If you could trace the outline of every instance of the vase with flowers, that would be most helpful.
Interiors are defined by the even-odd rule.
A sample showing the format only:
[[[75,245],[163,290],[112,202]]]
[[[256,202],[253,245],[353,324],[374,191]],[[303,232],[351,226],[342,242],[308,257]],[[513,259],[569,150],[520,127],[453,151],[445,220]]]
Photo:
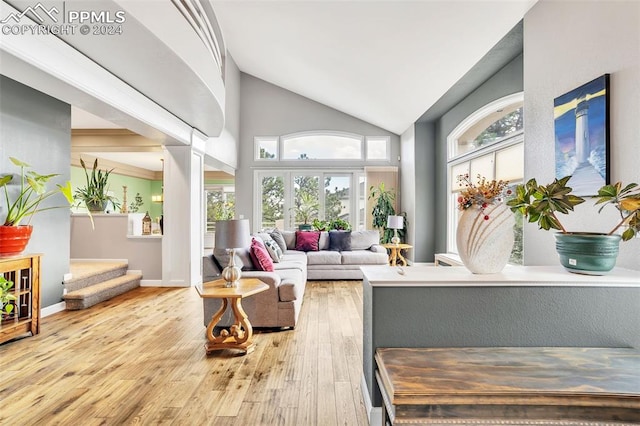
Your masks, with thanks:
[[[468,174],[458,175],[458,181],[462,189],[458,198],[458,208],[463,212],[459,220],[456,235],[456,241],[459,255],[465,267],[473,273],[480,274],[496,273],[501,271],[507,263],[510,257],[514,242],[514,234],[513,229],[515,222],[512,212],[505,204],[505,199],[511,192],[507,187],[509,182],[501,180],[488,180],[478,174],[476,183],[472,182]]]

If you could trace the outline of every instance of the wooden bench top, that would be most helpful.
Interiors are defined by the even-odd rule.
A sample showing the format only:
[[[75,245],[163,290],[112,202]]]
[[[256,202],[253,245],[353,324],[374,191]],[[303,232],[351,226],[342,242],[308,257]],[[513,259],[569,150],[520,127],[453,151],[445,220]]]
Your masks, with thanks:
[[[375,356],[378,369],[378,377],[383,393],[383,397],[392,417],[399,406],[538,406],[559,406],[584,407],[603,412],[615,407],[640,418],[640,354],[637,350],[620,348],[499,347],[483,348],[378,348]],[[417,415],[420,411],[414,411],[412,415]]]

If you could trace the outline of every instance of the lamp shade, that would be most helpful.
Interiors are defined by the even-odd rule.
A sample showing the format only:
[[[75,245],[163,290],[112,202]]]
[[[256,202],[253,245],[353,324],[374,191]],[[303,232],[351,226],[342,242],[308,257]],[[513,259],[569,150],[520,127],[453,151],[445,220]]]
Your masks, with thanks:
[[[402,229],[403,227],[403,216],[397,216],[391,215],[389,216],[388,217],[387,224],[387,228],[394,229]]]
[[[226,220],[216,221],[215,234],[215,248],[231,249],[249,247],[251,243],[250,236],[250,227],[248,219],[241,219],[237,220]]]

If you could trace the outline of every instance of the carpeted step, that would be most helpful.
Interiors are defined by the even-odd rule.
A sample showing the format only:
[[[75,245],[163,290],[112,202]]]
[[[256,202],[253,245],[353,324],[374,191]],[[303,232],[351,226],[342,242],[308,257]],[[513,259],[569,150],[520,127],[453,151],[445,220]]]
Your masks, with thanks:
[[[76,310],[85,309],[103,301],[110,299],[140,286],[141,274],[135,274],[134,273],[124,275],[80,289],[69,292],[63,296],[66,303],[66,309],[71,310]]]
[[[124,275],[127,273],[128,265],[128,261],[92,261],[88,260],[74,259],[70,265],[70,271],[72,275],[71,279],[64,282],[65,289],[69,292],[71,292]]]

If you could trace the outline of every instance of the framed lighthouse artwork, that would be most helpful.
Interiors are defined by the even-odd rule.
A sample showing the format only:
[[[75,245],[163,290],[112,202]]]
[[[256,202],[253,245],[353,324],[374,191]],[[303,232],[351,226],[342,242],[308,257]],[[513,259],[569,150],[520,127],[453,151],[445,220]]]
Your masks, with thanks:
[[[555,169],[556,179],[569,175],[573,176],[568,184],[573,188],[574,195],[587,196],[593,196],[597,194],[597,189],[606,184],[610,184],[609,155],[609,74],[605,74],[565,94],[558,97],[554,100],[555,160]]]

